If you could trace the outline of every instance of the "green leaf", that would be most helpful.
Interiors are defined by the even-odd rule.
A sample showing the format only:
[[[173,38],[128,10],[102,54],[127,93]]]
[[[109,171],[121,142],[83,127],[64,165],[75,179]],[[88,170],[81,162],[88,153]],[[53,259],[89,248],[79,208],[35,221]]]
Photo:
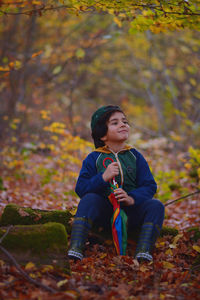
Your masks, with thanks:
[[[85,51],[81,48],[80,48],[76,50],[76,57],[80,59],[84,58],[85,54]]]
[[[61,72],[62,68],[60,65],[58,66],[57,66],[54,68],[52,73],[55,75],[56,75]]]
[[[2,191],[7,189],[4,187],[4,186],[2,177],[0,177],[0,190]]]

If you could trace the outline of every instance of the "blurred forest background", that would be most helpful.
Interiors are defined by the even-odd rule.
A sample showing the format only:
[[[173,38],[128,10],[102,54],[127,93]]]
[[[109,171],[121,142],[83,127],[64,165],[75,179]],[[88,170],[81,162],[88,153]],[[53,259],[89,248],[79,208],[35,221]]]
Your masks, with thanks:
[[[27,140],[36,143],[44,138],[43,126],[58,121],[65,124],[71,134],[90,140],[90,128],[89,123],[92,112],[99,106],[110,103],[121,105],[127,113],[130,121],[135,128],[132,133],[143,138],[158,137],[165,137],[181,143],[183,147],[189,145],[199,146],[200,126],[200,31],[186,29],[180,31],[159,32],[159,27],[157,34],[150,31],[130,33],[128,21],[123,22],[113,18],[112,14],[102,13],[83,13],[78,16],[68,14],[65,9],[45,13],[41,15],[6,15],[1,17],[0,33],[1,37],[0,62],[1,79],[0,90],[0,127],[1,139],[10,138],[13,134],[16,138],[16,142],[20,144]],[[44,118],[50,121],[45,123]]]
[[[8,198],[10,182],[29,183],[33,188],[35,180],[40,187],[45,188],[52,201],[56,198],[63,199],[70,194],[74,196],[73,188],[83,159],[93,148],[90,132],[90,119],[93,112],[101,105],[114,104],[120,105],[127,115],[132,127],[132,131],[129,143],[142,150],[149,160],[160,186],[159,197],[166,201],[174,192],[183,194],[199,183],[200,169],[200,83],[200,36],[197,19],[187,18],[174,19],[154,22],[148,18],[151,11],[148,7],[142,10],[138,23],[127,14],[111,9],[107,11],[90,11],[75,3],[76,12],[64,9],[35,10],[25,13],[27,3],[22,1],[21,7],[17,9],[16,4],[8,5],[9,1],[1,3],[0,46],[0,103],[1,187],[4,199]],[[31,1],[34,8],[41,7],[42,1]],[[58,188],[52,190],[53,185],[62,185],[61,196]],[[32,204],[37,206],[38,194]],[[16,193],[20,199],[22,190]],[[16,195],[11,197],[9,201],[15,200]],[[185,5],[183,12],[187,11]],[[59,197],[55,195],[57,190]]]
[[[93,112],[101,105],[114,104],[120,105],[127,115],[132,127],[129,143],[142,150],[149,159],[160,186],[161,199],[166,200],[173,192],[186,193],[186,185],[178,181],[187,181],[187,176],[192,176],[192,183],[195,187],[199,183],[200,169],[199,139],[200,133],[200,34],[197,20],[187,16],[189,7],[185,0],[179,3],[179,8],[186,17],[178,19],[176,13],[174,19],[161,19],[153,23],[149,16],[153,9],[144,8],[135,22],[129,11],[124,13],[115,7],[102,10],[108,1],[103,1],[101,11],[88,9],[76,1],[62,1],[62,3],[72,3],[76,11],[61,9],[51,9],[44,11],[46,1],[32,1],[32,11],[25,7],[31,3],[25,1],[13,3],[11,1],[1,1],[0,48],[0,129],[1,159],[2,163],[1,190],[7,189],[11,178],[25,181],[37,174],[43,187],[58,181],[63,183],[68,182],[72,193],[82,160],[93,147],[90,132],[90,119]],[[42,159],[37,158],[42,155]]]

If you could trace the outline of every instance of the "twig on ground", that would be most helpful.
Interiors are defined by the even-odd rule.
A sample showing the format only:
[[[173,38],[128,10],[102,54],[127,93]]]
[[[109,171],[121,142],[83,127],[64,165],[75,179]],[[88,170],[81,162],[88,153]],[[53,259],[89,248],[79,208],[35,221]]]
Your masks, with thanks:
[[[6,237],[10,230],[13,226],[14,225],[10,225],[7,229],[7,230],[4,234],[0,239],[0,245],[5,237]]]
[[[165,206],[167,206],[174,203],[175,202],[179,200],[184,199],[186,198],[194,195],[200,193],[200,190],[198,190],[194,192],[186,195],[178,198],[174,200],[173,200],[170,202],[165,204]]]

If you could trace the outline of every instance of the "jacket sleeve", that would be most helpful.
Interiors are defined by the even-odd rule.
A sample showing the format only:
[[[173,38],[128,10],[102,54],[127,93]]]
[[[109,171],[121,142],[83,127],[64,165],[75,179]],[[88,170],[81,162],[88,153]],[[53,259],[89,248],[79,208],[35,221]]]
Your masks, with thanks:
[[[108,183],[104,181],[103,177],[102,176],[103,172],[97,173],[96,163],[97,155],[93,152],[91,152],[83,162],[81,170],[76,184],[75,191],[81,199],[85,194],[90,193],[101,193],[104,188],[108,186]]]
[[[149,199],[152,199],[157,189],[157,185],[150,170],[149,166],[147,162],[141,153],[140,153],[134,149],[133,148],[133,153],[136,157],[136,182],[137,188],[129,192],[129,196],[133,197],[135,201],[135,205],[138,205]]]

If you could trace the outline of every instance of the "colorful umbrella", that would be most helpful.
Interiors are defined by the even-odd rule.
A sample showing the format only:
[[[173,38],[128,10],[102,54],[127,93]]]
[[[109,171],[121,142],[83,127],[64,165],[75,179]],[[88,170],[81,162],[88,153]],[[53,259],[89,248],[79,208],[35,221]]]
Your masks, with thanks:
[[[114,194],[114,190],[118,188],[119,187],[117,182],[116,181],[114,177],[110,182],[111,192],[111,193],[108,197],[110,201],[113,206],[113,215],[111,221],[112,231],[113,241],[118,255],[125,255],[126,253],[127,239],[127,231],[126,226],[127,220],[127,216],[123,209],[120,208],[120,205],[117,199]],[[105,169],[106,167],[105,161],[109,160],[112,162],[114,162],[112,158],[108,157],[103,160],[103,165]]]

